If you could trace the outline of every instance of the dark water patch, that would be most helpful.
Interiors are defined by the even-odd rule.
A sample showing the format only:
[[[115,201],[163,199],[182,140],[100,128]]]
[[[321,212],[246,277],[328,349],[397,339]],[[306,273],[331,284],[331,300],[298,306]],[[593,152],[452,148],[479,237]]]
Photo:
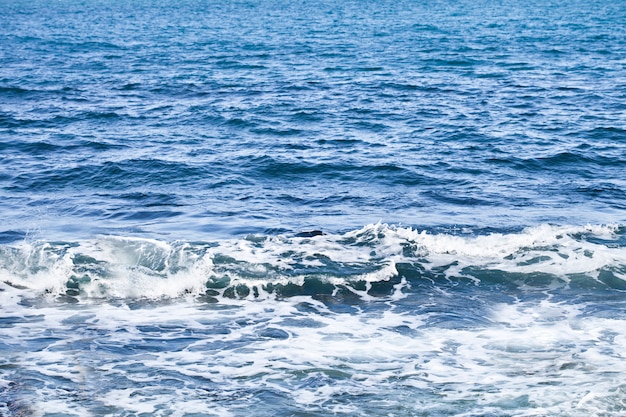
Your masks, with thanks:
[[[143,160],[138,159],[118,162],[105,162],[101,164],[86,164],[75,167],[63,168],[59,167],[42,169],[37,172],[32,172],[16,175],[12,180],[12,185],[7,186],[8,189],[25,192],[41,191],[48,192],[54,190],[72,189],[76,187],[86,190],[114,190],[151,184],[155,184],[159,187],[170,184],[178,184],[184,186],[189,186],[196,179],[204,178],[211,175],[204,167],[193,166],[180,162],[147,159]]]
[[[69,121],[93,120],[97,121],[101,120],[108,121],[116,119],[123,117],[123,115],[113,111],[89,111],[84,113],[76,115],[73,117],[63,118]],[[65,120],[61,119],[59,123],[63,123]]]
[[[276,328],[268,327],[261,330],[257,333],[259,337],[264,338],[274,339],[281,340],[287,340],[290,336],[288,332],[282,329]]]
[[[381,82],[380,87],[384,89],[399,91],[402,92],[433,92],[437,90],[436,87],[433,87],[425,85],[421,85],[409,83],[402,83],[387,81],[389,82]]]
[[[18,140],[10,140],[12,141],[0,142],[0,151],[9,151],[23,153],[27,155],[35,155],[39,156],[44,155],[49,155],[50,152],[56,152],[63,149],[65,147],[48,142],[29,142]]]
[[[451,57],[449,58],[431,58],[423,60],[422,63],[423,67],[431,70],[436,71],[448,68],[463,68],[467,69],[472,68],[480,62],[470,59],[464,59],[460,57]]]
[[[70,148],[70,150],[74,148],[91,150],[97,152],[101,152],[113,150],[127,150],[131,148],[128,144],[118,142],[110,140],[104,140],[100,141],[85,139],[81,139],[76,146],[65,146],[65,148]]]
[[[0,128],[7,129],[21,128],[24,124],[24,121],[22,120],[9,115],[0,113]]]
[[[159,193],[145,192],[133,192],[131,193],[125,193],[118,196],[117,198],[134,202],[143,207],[150,207],[173,206],[180,206],[176,197],[172,194]]]
[[[120,51],[120,52],[129,50],[124,46],[109,42],[103,41],[92,41],[74,42],[68,44],[68,51],[72,53],[79,53],[83,52],[87,53],[92,54],[99,52],[103,52],[110,53],[113,51]],[[59,44],[60,47],[65,45]]]
[[[317,144],[323,146],[335,146],[339,148],[348,148],[359,147],[363,145],[367,145],[365,141],[359,139],[349,138],[334,138],[330,139],[325,138],[319,139],[314,142]]]
[[[321,271],[319,279],[308,275],[302,283],[293,282],[287,283],[280,283],[264,282],[256,280],[232,282],[228,277],[210,279],[207,283],[207,294],[217,297],[218,302],[221,297],[236,299],[240,298],[245,299],[260,299],[270,294],[275,297],[282,298],[309,296],[315,299],[331,303],[347,303],[351,305],[364,303],[364,295],[383,299],[393,294],[401,278],[394,278],[390,280],[371,283],[357,279],[349,280],[342,284],[329,282],[325,277],[330,275]]]
[[[30,159],[52,161],[54,155],[67,157],[84,151],[103,152],[113,150],[119,150],[128,149],[127,145],[103,141],[99,142],[86,139],[82,139],[75,135],[69,134],[55,134],[50,136],[46,141],[26,141],[15,139],[0,143],[0,151],[4,151],[8,154],[19,154]]]
[[[301,161],[281,161],[269,156],[264,156],[246,160],[242,165],[261,175],[265,178],[288,178],[300,181],[304,181],[309,178],[315,178],[346,181],[360,181],[365,179],[372,181],[394,185],[410,185],[430,183],[432,178],[420,174],[410,169],[390,164],[372,165],[353,165],[349,163],[335,162],[337,163],[325,162],[316,163]],[[344,141],[339,143],[343,145]]]
[[[201,85],[191,82],[173,82],[169,80],[165,82],[150,85],[148,91],[152,94],[165,100],[170,100],[177,101],[183,98],[204,98],[215,93]]]
[[[224,122],[225,125],[240,128],[253,128],[259,125],[258,124],[257,122],[253,120],[237,117],[233,117],[231,118],[227,118]],[[258,132],[261,133],[263,132]]]
[[[285,86],[279,89],[281,90],[278,91],[285,92],[288,94],[297,93],[302,93],[311,92],[316,90],[315,85],[316,84],[309,83],[305,83],[303,84],[299,83],[297,84],[290,84]]]
[[[326,116],[323,112],[321,112],[314,110],[298,110],[293,113],[291,117],[294,121],[299,122],[313,123],[318,122],[322,122]]]
[[[5,98],[16,104],[20,103],[19,99],[27,102],[36,101],[64,99],[70,97],[80,97],[84,92],[83,90],[77,87],[67,86],[60,86],[55,82],[50,83],[39,83],[32,86],[30,88],[9,86],[5,87],[0,87],[0,96]]]
[[[299,129],[289,128],[273,128],[268,127],[264,128],[256,128],[252,129],[252,132],[262,135],[277,136],[282,137],[287,136],[297,136],[302,135],[303,131]]]
[[[120,90],[123,91],[134,91],[142,89],[142,83],[137,82],[133,82],[131,83],[127,83],[117,88]]]
[[[452,190],[449,191],[442,190],[438,191],[427,191],[423,193],[423,195],[440,202],[452,204],[456,206],[494,206],[500,204],[496,201],[482,198],[478,198],[478,196],[462,195]]]
[[[626,208],[626,190],[616,184],[606,183],[595,184],[577,187],[575,191],[584,195],[593,200],[605,201],[612,206],[621,209]]]
[[[27,323],[35,323],[43,321],[43,316],[39,315],[34,316],[10,316],[0,317],[0,328],[8,328],[13,327],[16,325]]]
[[[369,132],[376,133],[382,133],[388,130],[390,126],[385,123],[365,121],[353,121],[351,124],[356,128]]]
[[[522,273],[472,267],[467,267],[462,270],[463,275],[476,278],[480,283],[480,285],[495,285],[496,287],[509,292],[514,290],[516,291],[522,288],[529,293],[541,294],[548,289],[565,288],[567,281],[563,278],[549,273],[539,272]]]
[[[300,151],[304,151],[311,150],[312,146],[302,143],[289,143],[285,145],[285,149],[290,150]]]
[[[89,111],[67,115],[55,115],[48,118],[18,118],[5,115],[0,117],[0,127],[11,128],[48,129],[56,129],[60,127],[67,127],[75,123],[109,123],[128,118],[138,120],[144,119],[140,116],[133,117],[126,114],[115,111],[106,111]]]
[[[5,86],[0,86],[0,96],[9,97],[15,96],[20,97],[33,92],[33,90],[28,89],[19,87]]]
[[[166,210],[146,210],[136,209],[131,211],[127,210],[117,211],[106,216],[105,217],[109,219],[117,219],[137,222],[135,221],[146,222],[144,221],[163,220],[179,216],[186,214],[182,211]]]
[[[608,288],[622,291],[626,291],[626,281],[624,278],[626,275],[626,266],[617,267],[604,269],[601,270],[598,276],[598,281],[606,285]]]
[[[215,63],[219,68],[237,70],[264,70],[268,68],[264,65],[247,63],[237,60],[220,60]]]
[[[554,171],[571,173],[582,177],[589,178],[593,177],[595,170],[599,168],[606,169],[616,168],[620,166],[621,159],[618,155],[614,157],[589,151],[584,154],[580,152],[561,152],[556,154],[532,158],[527,158],[511,155],[504,157],[496,157],[488,158],[488,162],[492,164],[502,164],[511,166],[516,169],[530,173]]]
[[[621,142],[626,142],[626,129],[622,128],[614,127],[599,127],[590,131],[584,132],[579,132],[578,135],[579,136],[589,137],[590,139],[603,140],[609,140]]]
[[[11,243],[22,240],[28,235],[24,232],[11,230],[7,230],[7,231],[0,232],[0,244],[4,244]]]
[[[357,67],[356,70],[358,72],[381,72],[385,70],[385,68],[380,66],[373,66],[369,67]]]
[[[618,166],[620,162],[620,158],[615,158],[602,155],[594,154],[589,153],[585,155],[575,152],[563,152],[550,156],[537,158],[532,161],[535,162],[541,167],[568,166],[588,167],[589,165],[612,166]]]

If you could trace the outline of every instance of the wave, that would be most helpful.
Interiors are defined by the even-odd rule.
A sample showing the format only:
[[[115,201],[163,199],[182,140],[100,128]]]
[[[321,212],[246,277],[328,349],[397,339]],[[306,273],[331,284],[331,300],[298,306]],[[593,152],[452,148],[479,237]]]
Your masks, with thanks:
[[[142,178],[145,184],[151,183],[162,185],[188,183],[193,179],[201,178],[205,179],[212,174],[205,168],[183,162],[147,158],[145,159],[129,159],[118,161],[107,161],[76,166],[71,165],[62,168],[54,167],[41,168],[37,173],[32,171],[19,174],[12,178],[10,189],[17,191],[30,192],[68,189],[68,187],[88,189],[111,190],[123,189],[136,184],[137,178]],[[35,145],[41,147],[44,145]]]
[[[623,225],[571,226],[541,225],[514,232],[483,233],[466,230],[451,232],[419,231],[412,228],[378,223],[340,234],[315,232],[295,235],[253,235],[214,242],[172,241],[119,236],[103,236],[78,242],[29,241],[18,233],[8,233],[16,240],[4,239],[0,242],[0,278],[5,290],[12,289],[34,296],[68,296],[77,300],[122,298],[155,299],[195,296],[209,297],[214,301],[224,297],[257,298],[270,294],[281,297],[308,295],[327,298],[353,296],[364,298],[379,295],[389,296],[429,283],[436,286],[451,283],[478,286],[500,285],[529,286],[590,286],[620,291],[626,289],[626,229]]]
[[[322,160],[313,162],[285,160],[266,155],[251,158],[247,157],[239,164],[248,171],[251,177],[276,178],[290,178],[299,179],[309,176],[327,179],[339,179],[347,181],[356,181],[365,180],[369,182],[378,182],[392,186],[397,185],[409,186],[420,184],[435,184],[438,180],[432,176],[422,174],[413,169],[390,163],[368,164],[356,164],[351,161],[326,161]]]

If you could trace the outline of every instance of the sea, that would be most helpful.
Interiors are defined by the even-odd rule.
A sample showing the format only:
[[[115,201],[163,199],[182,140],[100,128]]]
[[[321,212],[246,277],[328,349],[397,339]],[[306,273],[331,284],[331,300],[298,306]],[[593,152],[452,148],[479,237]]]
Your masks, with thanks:
[[[133,416],[306,417],[513,416],[579,417],[626,416],[626,1],[607,0],[0,0],[0,417]]]

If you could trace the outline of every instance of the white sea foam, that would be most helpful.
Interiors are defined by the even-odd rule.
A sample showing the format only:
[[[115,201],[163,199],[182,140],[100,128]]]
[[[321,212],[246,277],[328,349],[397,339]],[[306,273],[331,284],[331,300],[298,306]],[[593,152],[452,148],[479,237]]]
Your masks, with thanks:
[[[560,226],[544,225],[528,228],[519,232],[478,235],[434,233],[378,223],[343,234],[328,234],[308,238],[280,236],[253,236],[210,243],[166,242],[152,239],[105,237],[75,243],[27,242],[0,248],[0,280],[13,286],[26,288],[36,293],[63,294],[69,288],[84,298],[156,298],[203,294],[210,281],[223,282],[232,286],[242,285],[256,287],[251,296],[258,297],[265,292],[267,285],[303,284],[308,277],[340,285],[354,281],[377,282],[386,281],[398,276],[398,263],[417,264],[426,271],[437,268],[448,277],[465,277],[481,280],[472,270],[487,270],[523,274],[541,273],[551,275],[565,281],[576,275],[584,275],[591,279],[599,279],[601,273],[609,271],[612,276],[622,280],[626,278],[626,251],[623,241],[623,230],[618,226]]]
[[[1,331],[2,342],[11,341],[13,347],[3,361],[13,364],[5,379],[50,381],[40,388],[20,386],[10,395],[28,397],[34,414],[90,415],[89,410],[107,409],[114,414],[123,412],[174,415],[184,409],[207,415],[242,415],[251,407],[273,407],[263,403],[263,393],[269,393],[279,401],[275,406],[342,415],[384,415],[380,397],[404,415],[450,410],[456,415],[494,414],[584,416],[612,409],[624,409],[624,387],[621,377],[626,371],[622,353],[626,347],[624,319],[585,315],[584,307],[553,302],[548,297],[538,301],[494,305],[488,313],[492,324],[468,328],[441,327],[429,324],[429,315],[403,312],[393,305],[381,304],[370,312],[336,313],[318,301],[303,296],[281,301],[230,300],[226,308],[213,309],[193,301],[136,309],[106,304],[69,308],[41,307],[39,322],[20,322]],[[16,305],[11,313],[25,315],[31,310]],[[373,398],[369,410],[366,402],[352,402],[351,398]],[[90,407],[89,398],[98,399]]]

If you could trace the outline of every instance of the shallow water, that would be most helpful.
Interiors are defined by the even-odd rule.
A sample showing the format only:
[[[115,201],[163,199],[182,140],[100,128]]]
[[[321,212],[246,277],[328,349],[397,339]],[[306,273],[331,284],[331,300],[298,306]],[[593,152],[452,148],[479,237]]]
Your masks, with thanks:
[[[2,287],[2,397],[7,415],[249,415],[252,406],[256,415],[611,415],[624,409],[623,364],[626,274],[625,236],[623,227],[570,227],[540,226],[509,234],[436,234],[377,223],[352,232],[309,237],[255,236],[210,242],[167,242],[135,238],[104,237],[78,243],[21,243],[5,246],[1,255]]]

